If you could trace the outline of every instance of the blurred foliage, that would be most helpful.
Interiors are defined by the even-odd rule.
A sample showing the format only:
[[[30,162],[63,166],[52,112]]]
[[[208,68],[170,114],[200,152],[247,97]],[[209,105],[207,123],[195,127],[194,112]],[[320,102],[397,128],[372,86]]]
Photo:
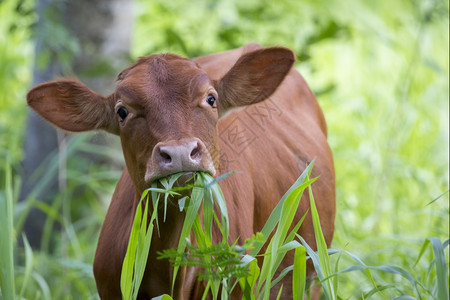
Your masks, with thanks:
[[[30,39],[30,32],[29,28],[34,20],[34,14],[29,12],[32,7],[32,1],[1,1],[0,4],[0,138],[0,158],[5,157],[16,164],[22,159],[22,139],[25,126],[26,107],[23,100],[25,97],[27,87],[31,79],[31,63],[33,55],[33,45]]]
[[[280,45],[294,49],[298,60],[296,66],[316,94],[327,118],[329,141],[334,153],[337,178],[337,215],[334,248],[349,250],[370,265],[390,264],[400,266],[422,281],[429,278],[428,269],[432,254],[414,264],[425,238],[435,236],[444,241],[449,235],[449,122],[449,1],[445,0],[358,1],[354,0],[310,1],[282,0],[276,1],[203,0],[153,1],[135,0],[136,20],[132,51],[132,58],[159,52],[172,52],[191,57],[238,47],[249,42],[257,42],[265,46]],[[59,288],[51,291],[53,298],[58,299],[78,295],[84,299],[95,294],[95,286],[90,268],[94,253],[99,228],[105,213],[105,207],[118,175],[100,167],[73,161],[68,157],[67,191],[62,196],[71,202],[56,199],[53,207],[44,207],[52,221],[61,223],[63,228],[53,249],[35,253],[33,286],[42,286],[44,281],[50,286]],[[0,157],[9,161],[14,171],[21,166],[23,132],[26,118],[25,95],[30,83],[33,54],[30,27],[36,20],[32,0],[2,0],[0,4]],[[360,299],[372,287],[370,280],[353,272],[339,277],[339,297]],[[391,283],[398,289],[383,290],[382,298],[395,297],[405,283],[397,276],[373,272],[374,279],[381,285]],[[81,202],[90,204],[82,207],[84,215],[58,214],[63,202],[66,211],[79,206]],[[26,204],[16,206],[16,216],[27,211]],[[88,149],[80,137],[79,147],[98,153],[106,149]],[[68,40],[68,49],[76,50],[75,41]],[[340,267],[344,268],[348,260],[341,258]],[[14,187],[21,182],[15,172]],[[116,151],[110,156],[121,157]],[[0,166],[0,179],[4,174]]]
[[[62,24],[64,16],[61,14],[64,10],[63,6],[67,4],[65,0],[50,0],[47,5],[43,8],[38,22],[34,26],[32,31],[33,35],[33,39],[39,41],[39,52],[36,58],[36,67],[40,70],[44,70],[54,62],[57,62],[63,74],[69,74],[73,73],[73,58],[81,52],[79,41],[77,36],[69,31],[66,25]]]

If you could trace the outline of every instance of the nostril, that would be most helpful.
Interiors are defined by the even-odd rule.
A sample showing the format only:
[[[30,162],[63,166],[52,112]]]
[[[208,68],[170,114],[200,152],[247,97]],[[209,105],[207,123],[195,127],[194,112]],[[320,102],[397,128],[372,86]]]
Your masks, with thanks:
[[[171,157],[169,154],[165,152],[160,150],[160,155],[165,163],[167,163],[171,162],[172,158]]]
[[[193,159],[199,154],[200,148],[198,143],[196,143],[196,145],[193,150],[192,150],[190,154],[190,158]]]
[[[193,149],[190,155],[191,158],[195,158],[195,156],[196,156],[198,152],[198,148],[197,147]]]

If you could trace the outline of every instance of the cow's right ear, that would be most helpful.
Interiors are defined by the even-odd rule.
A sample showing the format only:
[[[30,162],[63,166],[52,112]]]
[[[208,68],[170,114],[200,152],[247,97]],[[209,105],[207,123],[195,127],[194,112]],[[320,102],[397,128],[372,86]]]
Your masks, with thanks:
[[[96,93],[80,82],[72,80],[60,80],[41,84],[28,91],[27,100],[28,105],[44,118],[56,126],[67,131],[78,132],[102,129],[114,134],[118,134],[119,130],[114,109],[114,100],[112,96],[108,97],[104,97]]]

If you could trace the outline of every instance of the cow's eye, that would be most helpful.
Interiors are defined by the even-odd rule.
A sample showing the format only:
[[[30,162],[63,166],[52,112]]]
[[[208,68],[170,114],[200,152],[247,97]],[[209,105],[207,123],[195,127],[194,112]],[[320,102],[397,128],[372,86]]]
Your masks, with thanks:
[[[208,95],[206,100],[209,105],[213,107],[215,106],[215,102],[216,100],[214,96],[212,95]]]
[[[117,113],[119,116],[121,121],[122,121],[126,118],[128,114],[128,110],[124,107],[120,107],[117,112]]]

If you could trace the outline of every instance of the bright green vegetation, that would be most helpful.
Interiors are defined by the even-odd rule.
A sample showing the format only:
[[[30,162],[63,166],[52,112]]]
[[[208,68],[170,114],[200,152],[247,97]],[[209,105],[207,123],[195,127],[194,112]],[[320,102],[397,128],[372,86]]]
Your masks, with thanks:
[[[269,299],[271,290],[277,289],[279,297],[284,286],[278,284],[288,272],[293,272],[293,299],[303,299],[304,293],[310,295],[310,283],[306,283],[306,259],[312,259],[326,299],[338,299],[338,278],[349,272],[365,275],[372,285],[372,289],[365,294],[364,298],[383,295],[383,290],[397,288],[394,284],[379,284],[372,275],[373,271],[395,274],[409,282],[409,291],[420,299],[425,298],[447,299],[449,291],[447,264],[443,250],[448,247],[449,239],[443,243],[436,238],[430,238],[425,241],[416,261],[418,262],[430,243],[432,244],[434,259],[429,265],[429,282],[420,282],[407,271],[395,265],[368,266],[359,258],[350,252],[328,249],[323,236],[311,186],[316,179],[308,180],[314,163],[312,163],[285,194],[273,211],[262,230],[249,239],[242,245],[228,244],[228,217],[225,200],[216,180],[204,173],[194,174],[193,183],[182,189],[192,189],[191,196],[178,199],[180,211],[185,210],[185,218],[177,249],[168,249],[160,253],[159,259],[170,259],[174,267],[173,284],[180,266],[198,267],[197,278],[207,283],[204,298],[209,291],[213,295],[213,299],[229,299],[234,289],[241,289],[244,299]],[[164,212],[170,196],[179,196],[179,187],[171,188],[181,174],[160,181],[164,189],[154,186],[143,193],[136,214],[122,271],[121,288],[124,300],[135,299],[143,276],[154,227],[162,218],[158,214],[161,210],[154,209],[148,224],[148,206],[159,207],[160,195],[164,195]],[[304,217],[291,228],[292,222],[303,193],[307,188],[309,192],[312,218],[318,251],[314,251],[296,232],[303,222]],[[275,274],[288,251],[295,251],[293,265],[287,267],[275,278]],[[212,243],[212,233],[213,219],[223,235],[219,244]],[[343,255],[349,256],[356,264],[345,269],[339,269],[339,261]],[[333,268],[329,256],[329,252],[338,257]],[[405,288],[402,297],[412,299]],[[256,258],[263,257],[262,265],[258,266]],[[213,209],[214,205],[219,208],[220,218]],[[173,299],[168,295],[160,295],[161,299]],[[268,245],[265,252],[261,252],[264,243]],[[191,244],[191,231],[196,243]],[[219,287],[223,288],[219,296]],[[430,275],[435,270],[436,274]],[[271,232],[273,236],[269,239]]]
[[[331,286],[338,299],[388,299],[407,295],[419,299],[447,299],[448,287],[449,187],[449,1],[388,0],[376,1],[337,0],[327,1],[247,1],[153,0],[135,2],[138,7],[132,52],[133,58],[155,52],[171,52],[192,56],[224,50],[253,41],[266,45],[282,45],[294,49],[298,60],[296,66],[316,94],[328,122],[328,138],[334,154],[337,179],[337,207],[336,230],[332,248],[339,251],[329,257],[331,273],[340,272]],[[68,144],[66,187],[50,206],[30,200],[18,204],[18,192],[21,181],[19,174],[26,115],[25,96],[30,84],[33,55],[30,26],[37,17],[33,14],[22,14],[16,10],[17,0],[2,0],[0,4],[0,243],[2,277],[2,298],[6,298],[9,292],[27,299],[97,299],[91,267],[99,232],[114,185],[120,175],[118,171],[103,165],[94,165],[79,153],[101,153],[110,157],[121,157],[120,151],[101,148],[87,143],[85,134],[73,139]],[[19,233],[28,210],[33,204],[48,214],[42,249],[32,250],[17,244],[26,244]],[[53,169],[39,174],[41,185],[48,179],[47,172],[58,169],[58,158],[54,156]],[[26,7],[33,6],[33,1],[22,1]],[[12,265],[9,252],[14,256],[14,269]],[[61,230],[54,230],[51,224],[57,224]]]
[[[225,200],[216,180],[207,174],[201,173],[195,174],[194,183],[190,186],[192,192],[190,197],[181,198],[179,202],[180,210],[185,210],[186,215],[177,249],[168,249],[161,254],[160,259],[170,259],[174,265],[174,273],[172,282],[174,282],[180,266],[193,266],[201,268],[198,275],[199,279],[207,281],[204,297],[210,291],[214,299],[228,299],[235,288],[240,288],[247,299],[269,299],[271,288],[293,269],[295,284],[294,292],[297,299],[302,299],[306,277],[306,262],[305,249],[299,242],[294,240],[295,233],[302,224],[303,218],[289,231],[302,194],[315,179],[309,181],[309,175],[312,168],[312,163],[281,200],[271,215],[260,233],[255,234],[253,238],[246,240],[245,245],[228,244],[229,223]],[[148,205],[145,205],[144,215],[140,204],[133,226],[128,249],[123,265],[121,286],[124,299],[136,299],[137,292],[142,276],[147,256],[139,253],[148,253],[154,223],[158,224],[157,210],[153,211],[148,230],[149,234],[144,237],[146,227],[141,224],[147,224],[147,215]],[[153,192],[152,199],[152,207],[158,207],[159,199],[155,192],[164,193],[166,208],[168,196],[178,194],[171,188],[179,175],[163,181],[164,190],[153,187],[143,194],[141,201],[145,199],[149,202],[148,191]],[[287,251],[296,250],[294,265],[287,268],[275,279],[275,274]],[[220,244],[213,244],[212,231],[213,222],[218,226],[222,235]],[[275,232],[269,242],[265,253],[260,253],[271,232]],[[261,268],[256,264],[256,256],[264,256]],[[192,230],[194,234],[196,245],[188,242]],[[214,211],[214,204],[219,208],[220,216]],[[318,224],[318,235],[324,240]],[[202,207],[202,220],[198,216]],[[184,256],[187,247],[190,253]],[[222,289],[220,296],[218,290],[221,285]],[[326,255],[326,245],[322,249]],[[244,254],[247,249],[250,254]],[[313,215],[318,218],[317,212]]]

